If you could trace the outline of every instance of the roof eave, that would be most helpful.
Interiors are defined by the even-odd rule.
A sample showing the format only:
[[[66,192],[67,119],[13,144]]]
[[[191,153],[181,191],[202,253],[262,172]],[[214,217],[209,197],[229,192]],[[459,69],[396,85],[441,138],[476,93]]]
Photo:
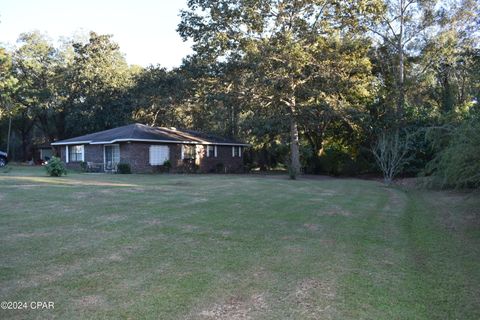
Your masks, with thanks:
[[[216,145],[237,146],[241,146],[250,147],[251,145],[250,144],[240,143],[224,143],[220,142],[194,141],[189,141],[187,140],[183,141],[179,140],[175,141],[171,140],[153,139],[141,139],[129,138],[127,139],[116,139],[108,141],[102,141],[90,142],[90,144],[110,144],[120,142],[155,142],[159,143],[182,144],[191,144],[212,145]]]
[[[178,141],[155,139],[141,139],[127,138],[125,139],[116,139],[108,141],[74,141],[64,142],[60,141],[51,143],[52,146],[72,145],[85,144],[90,144],[94,145],[103,144],[111,144],[119,142],[155,142],[159,143],[182,144],[190,144],[213,145],[236,146],[251,147],[251,144],[239,143],[216,142],[198,141]]]
[[[87,144],[89,144],[93,141],[70,141],[66,142],[58,141],[59,142],[54,142],[50,144],[53,146],[70,145]]]

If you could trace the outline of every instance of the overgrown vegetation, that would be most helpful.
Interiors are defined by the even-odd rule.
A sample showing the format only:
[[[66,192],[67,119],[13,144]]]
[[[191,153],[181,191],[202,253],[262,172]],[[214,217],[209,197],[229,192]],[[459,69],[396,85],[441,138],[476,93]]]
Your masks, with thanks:
[[[117,173],[122,174],[132,174],[130,164],[126,163],[118,163],[117,166]]]
[[[448,141],[445,147],[440,150],[434,160],[428,165],[427,170],[434,176],[430,182],[431,185],[444,188],[448,187],[463,188],[480,188],[480,119],[474,118],[465,121],[458,127],[449,129]]]
[[[45,166],[45,168],[48,174],[53,177],[59,177],[67,174],[67,171],[64,164],[59,157],[52,157]]]

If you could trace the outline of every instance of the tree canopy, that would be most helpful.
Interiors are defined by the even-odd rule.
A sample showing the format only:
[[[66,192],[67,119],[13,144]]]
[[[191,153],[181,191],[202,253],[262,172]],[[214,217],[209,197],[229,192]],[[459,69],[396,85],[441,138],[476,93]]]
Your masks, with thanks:
[[[168,71],[160,65],[144,67],[128,65],[119,47],[110,36],[91,32],[84,39],[72,38],[55,45],[48,37],[37,32],[22,33],[13,49],[0,48],[0,115],[1,145],[6,143],[5,131],[11,118],[13,127],[14,157],[20,160],[31,159],[33,145],[113,127],[137,121],[151,125],[185,127],[245,140],[253,144],[247,155],[247,166],[263,169],[287,168],[293,178],[300,173],[357,174],[377,172],[373,150],[382,141],[393,141],[400,130],[416,140],[409,145],[411,157],[399,174],[439,174],[458,161],[446,151],[471,129],[471,119],[478,119],[480,92],[479,4],[473,0],[366,0],[356,1],[318,0],[189,0],[186,10],[181,11],[178,32],[183,39],[193,41],[193,54],[185,58],[180,67]],[[468,135],[466,142],[475,145],[475,135]],[[454,182],[458,186],[473,185]]]

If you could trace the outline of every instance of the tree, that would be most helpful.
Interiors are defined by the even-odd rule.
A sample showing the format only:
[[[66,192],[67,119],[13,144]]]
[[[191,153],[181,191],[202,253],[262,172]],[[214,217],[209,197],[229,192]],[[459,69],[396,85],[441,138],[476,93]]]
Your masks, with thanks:
[[[150,66],[138,73],[133,80],[135,84],[130,91],[132,98],[135,102],[135,108],[133,117],[136,121],[140,121],[155,126],[182,126],[185,121],[184,116],[181,111],[181,104],[187,95],[185,92],[187,84],[185,78],[177,70],[169,71],[159,66]]]
[[[111,41],[111,35],[99,35],[91,31],[87,43],[77,41],[73,43],[73,60],[67,71],[65,80],[67,84],[65,88],[67,92],[63,113],[66,125],[65,136],[70,136],[112,128],[130,122],[132,106],[127,93],[128,89],[133,85],[133,75],[136,68],[129,68],[117,44]]]
[[[456,126],[444,126],[440,128],[447,133],[442,136],[447,137],[445,145],[439,151],[431,162],[426,167],[425,173],[431,176],[429,183],[431,186],[445,188],[453,187],[456,188],[476,188],[480,187],[480,123],[479,119],[480,112],[472,113],[467,120]]]
[[[8,128],[6,145],[6,151],[9,155],[11,133],[12,117],[14,113],[13,104],[13,96],[18,86],[18,79],[15,78],[13,74],[11,57],[5,49],[0,47],[0,122],[3,118],[8,117]]]
[[[480,36],[477,31],[476,13],[480,12],[480,5],[468,0],[460,3],[454,2],[450,3],[451,7],[443,8],[439,14],[438,31],[428,41],[424,47],[418,63],[421,67],[416,79],[426,84],[426,88],[417,91],[417,95],[428,96],[432,101],[432,106],[438,114],[449,117],[452,113],[463,112],[471,106],[472,101],[478,93],[478,85],[480,78],[478,74],[479,67],[478,60],[480,56],[477,45],[480,40]]]
[[[317,60],[318,50],[325,38],[336,35],[342,37],[355,34],[359,29],[355,14],[362,10],[370,10],[376,6],[370,1],[358,1],[354,4],[334,1],[233,1],[229,0],[217,1],[207,1],[193,0],[188,3],[189,9],[182,12],[182,21],[179,26],[178,30],[184,39],[194,39],[194,49],[198,55],[207,61],[228,61],[237,60],[246,61],[251,67],[255,89],[256,102],[279,113],[286,115],[289,123],[290,149],[290,165],[293,178],[300,172],[298,115],[300,106],[298,102],[303,86],[314,79],[322,66],[321,61]]]
[[[57,106],[57,97],[56,84],[57,70],[59,63],[58,52],[47,39],[47,38],[38,32],[27,33],[21,34],[17,42],[21,44],[14,52],[13,57],[14,71],[18,79],[20,84],[15,96],[15,101],[22,114],[22,121],[28,118],[31,120],[22,129],[26,136],[23,136],[24,153],[26,153],[26,138],[33,125],[37,124],[47,138],[51,141],[55,138],[56,134],[55,129],[51,120]]]
[[[376,16],[366,15],[366,24],[374,39],[378,40],[380,46],[390,47],[392,52],[395,54],[395,59],[386,59],[397,66],[392,66],[395,74],[394,78],[396,89],[396,117],[398,121],[403,121],[405,110],[405,94],[406,90],[405,81],[406,69],[405,71],[406,59],[406,54],[416,52],[420,49],[421,39],[430,34],[427,29],[431,28],[434,24],[435,12],[434,13],[436,0],[386,0],[383,4],[383,9],[379,12],[375,12]]]
[[[411,139],[409,135],[405,134],[402,136],[399,129],[395,129],[394,131],[386,132],[382,132],[378,137],[376,142],[372,148],[372,152],[379,167],[383,173],[384,181],[387,185],[391,184],[394,178],[408,162],[409,160],[408,156],[411,151]]]

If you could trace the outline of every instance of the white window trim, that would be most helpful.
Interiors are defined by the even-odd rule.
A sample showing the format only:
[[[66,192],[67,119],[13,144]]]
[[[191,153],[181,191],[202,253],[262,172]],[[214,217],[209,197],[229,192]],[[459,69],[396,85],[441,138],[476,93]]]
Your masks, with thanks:
[[[74,146],[80,146],[81,148],[81,162],[84,162],[85,160],[85,145],[81,144],[77,145],[71,145]],[[65,158],[67,164],[68,163],[70,162],[69,155],[69,147],[67,144],[66,149],[66,154]]]
[[[107,144],[103,146],[103,159],[104,171],[106,171],[106,164],[107,166],[106,159],[106,147],[109,146],[118,146],[119,156],[119,164],[121,161],[121,154],[120,145],[118,144]]]
[[[212,148],[213,148],[214,153],[213,157],[216,157],[214,158],[218,157],[217,150],[217,146],[215,145],[211,146],[213,145],[207,145],[206,156],[207,158],[211,157],[209,155],[209,149]]]
[[[185,159],[184,154],[185,149],[184,148],[185,145],[183,143],[181,146],[181,160],[184,160]],[[194,145],[196,146],[195,151],[197,151],[198,145]],[[194,158],[197,159],[197,157]]]
[[[232,146],[232,157],[237,157],[241,158],[242,156],[242,147],[240,146]],[[236,155],[236,150],[238,150],[238,155]],[[236,149],[237,148],[239,149]]]

